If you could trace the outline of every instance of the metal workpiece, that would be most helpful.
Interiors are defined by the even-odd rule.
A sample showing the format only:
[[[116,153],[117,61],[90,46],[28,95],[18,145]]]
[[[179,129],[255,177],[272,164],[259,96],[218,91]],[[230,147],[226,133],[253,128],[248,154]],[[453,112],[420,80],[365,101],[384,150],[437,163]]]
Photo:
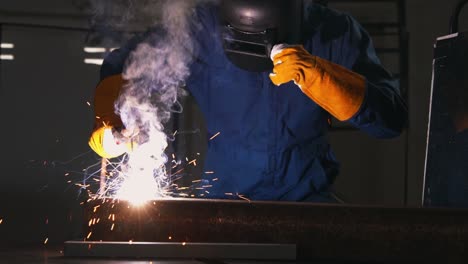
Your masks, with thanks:
[[[138,258],[175,259],[216,259],[259,260],[292,261],[296,260],[296,249],[295,245],[278,244],[226,243],[208,243],[152,242],[102,242],[66,241],[64,248],[64,254],[68,257],[91,257]]]
[[[235,243],[280,244],[297,245],[297,260],[310,259],[350,260],[363,261],[391,261],[452,260],[456,262],[468,259],[468,210],[425,208],[386,208],[378,207],[286,202],[258,202],[223,200],[183,199],[169,199],[149,202],[143,205],[135,206],[123,201],[109,200],[94,200],[85,204],[87,224],[84,241],[163,242],[192,243]]]

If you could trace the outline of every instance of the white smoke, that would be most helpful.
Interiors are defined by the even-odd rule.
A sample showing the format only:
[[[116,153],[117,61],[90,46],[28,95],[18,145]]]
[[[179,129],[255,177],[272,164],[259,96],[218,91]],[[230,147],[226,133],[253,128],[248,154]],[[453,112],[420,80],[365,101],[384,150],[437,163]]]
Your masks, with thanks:
[[[167,196],[167,188],[170,184],[165,168],[167,160],[165,153],[168,143],[168,138],[164,130],[164,126],[171,116],[171,112],[182,111],[177,99],[185,93],[182,88],[190,73],[189,68],[194,56],[194,43],[191,33],[197,22],[195,18],[195,9],[196,5],[206,1],[166,0],[157,2],[161,16],[156,27],[162,29],[157,36],[149,36],[147,40],[142,41],[130,55],[124,68],[123,77],[127,82],[115,106],[126,128],[131,130],[138,129],[138,146],[128,154],[128,158],[122,168],[123,181],[120,190],[115,191],[118,198],[139,202]]]

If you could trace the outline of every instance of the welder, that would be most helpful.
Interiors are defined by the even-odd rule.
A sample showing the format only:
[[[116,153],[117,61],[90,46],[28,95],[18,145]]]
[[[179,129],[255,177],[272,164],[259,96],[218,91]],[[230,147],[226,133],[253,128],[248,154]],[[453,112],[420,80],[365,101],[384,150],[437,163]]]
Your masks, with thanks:
[[[406,123],[407,109],[400,95],[398,82],[380,63],[368,33],[351,16],[308,1],[292,0],[224,0],[217,4],[204,4],[196,9],[201,28],[193,36],[198,48],[196,58],[190,66],[191,74],[186,83],[186,88],[194,97],[204,116],[209,138],[219,132],[223,135],[209,141],[204,165],[205,171],[214,171],[218,179],[205,196],[209,198],[227,198],[226,193],[240,194],[252,200],[275,200],[329,202],[331,198],[332,185],[339,171],[339,164],[326,138],[331,116],[346,122],[372,136],[379,138],[390,138],[399,136]],[[122,122],[114,112],[113,103],[125,81],[121,75],[126,60],[140,40],[136,39],[107,56],[101,69],[101,80],[96,90],[95,111],[98,118],[90,140],[90,147],[102,157],[109,158],[120,155],[133,148],[125,144],[112,151],[105,141],[105,131],[119,131],[122,127]]]

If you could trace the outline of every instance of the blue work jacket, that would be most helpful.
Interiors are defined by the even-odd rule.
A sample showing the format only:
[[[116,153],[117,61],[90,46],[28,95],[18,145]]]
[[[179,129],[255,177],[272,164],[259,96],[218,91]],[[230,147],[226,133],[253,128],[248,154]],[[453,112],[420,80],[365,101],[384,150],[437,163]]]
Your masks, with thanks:
[[[203,170],[215,173],[202,175],[204,185],[212,185],[204,195],[209,198],[231,198],[239,195],[253,200],[328,201],[332,184],[339,171],[339,165],[326,138],[330,115],[307,96],[292,82],[276,87],[269,78],[270,72],[249,72],[236,67],[226,56],[222,46],[219,24],[215,7],[208,6],[197,9],[198,29],[194,36],[195,50],[194,59],[190,66],[191,74],[187,81],[187,89],[194,97],[204,116],[209,138],[220,132],[219,136],[209,141]],[[304,46],[310,53],[355,71],[366,78],[366,96],[360,111],[346,122],[377,138],[388,138],[398,136],[405,125],[407,112],[399,93],[398,82],[382,67],[368,34],[351,16],[312,3],[304,9]],[[133,40],[125,47],[110,54],[106,59],[101,70],[101,79],[122,72],[127,55],[138,45],[138,40]]]

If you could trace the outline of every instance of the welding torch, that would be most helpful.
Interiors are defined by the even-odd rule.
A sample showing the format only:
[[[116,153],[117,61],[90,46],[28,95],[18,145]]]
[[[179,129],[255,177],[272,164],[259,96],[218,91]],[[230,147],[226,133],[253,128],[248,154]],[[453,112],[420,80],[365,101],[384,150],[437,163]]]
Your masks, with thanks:
[[[104,131],[102,141],[102,147],[105,152],[109,156],[116,157],[132,151],[138,146],[139,133],[139,129],[127,129],[120,127],[107,127]]]

